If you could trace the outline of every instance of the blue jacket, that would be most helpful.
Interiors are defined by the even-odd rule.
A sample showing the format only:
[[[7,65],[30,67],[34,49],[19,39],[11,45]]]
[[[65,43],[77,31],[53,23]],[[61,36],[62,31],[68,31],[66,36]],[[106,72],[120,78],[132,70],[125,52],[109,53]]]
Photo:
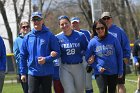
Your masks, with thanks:
[[[0,71],[5,71],[6,69],[6,50],[4,42],[2,38],[0,36]]]
[[[80,29],[80,32],[84,33],[88,40],[89,42],[90,40],[90,32],[88,30]]]
[[[30,32],[24,37],[20,52],[21,53],[20,56],[21,57],[20,64],[20,72],[22,75],[27,73],[28,71],[28,74],[36,76],[44,76],[53,74],[53,60],[54,60],[60,56],[60,47],[58,41],[58,39],[51,33],[49,29],[44,26],[46,25],[43,25],[41,31],[37,31],[34,29],[30,30],[32,31]],[[39,56],[45,57],[46,63],[42,65],[38,64],[38,57],[41,57]],[[51,51],[55,51],[57,52],[57,56],[55,57],[51,57],[50,55]]]
[[[88,45],[88,46],[85,56],[85,57],[88,62],[89,57],[92,55],[96,56],[95,57],[95,60],[93,64],[90,65],[94,68],[94,73],[95,75],[100,74],[112,75],[116,74],[121,75],[123,74],[123,63],[122,59],[123,59],[121,47],[119,42],[115,37],[110,34],[109,34],[102,40],[101,40],[96,36],[92,39],[91,40]],[[106,69],[103,73],[98,72],[100,71],[98,70],[102,67]]]
[[[75,30],[73,30],[71,35],[69,36],[67,36],[62,32],[57,35],[57,37],[59,40],[61,52],[61,62],[64,63],[73,63],[77,62],[78,63],[84,61],[82,60],[83,54],[82,52],[86,50],[88,43],[88,41],[85,35],[82,33]]]
[[[131,50],[129,41],[127,36],[123,29],[119,27],[114,24],[112,24],[112,26],[108,29],[110,34],[111,34],[117,38],[118,38],[119,41],[121,45],[123,53],[123,58],[130,58],[130,54]]]
[[[17,72],[19,75],[19,70],[20,72],[19,68],[20,56],[20,50],[22,43],[24,37],[23,37],[20,33],[16,39],[15,38],[13,49],[14,55],[16,60],[17,68]]]

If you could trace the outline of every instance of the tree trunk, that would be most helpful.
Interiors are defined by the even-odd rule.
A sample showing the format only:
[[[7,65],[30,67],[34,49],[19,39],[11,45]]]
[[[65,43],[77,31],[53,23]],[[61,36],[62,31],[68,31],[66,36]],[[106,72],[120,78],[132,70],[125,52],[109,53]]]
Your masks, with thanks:
[[[92,23],[93,25],[92,21],[92,17],[91,8],[88,0],[81,0],[83,1],[79,0],[78,1],[78,3],[81,10],[82,10],[85,17],[89,25],[90,29],[91,32],[92,28]]]
[[[13,37],[11,29],[7,18],[6,11],[4,7],[4,5],[2,1],[0,1],[0,11],[2,15],[4,22],[7,32],[8,36],[9,39],[8,39],[10,47],[10,51],[13,52]]]
[[[128,6],[128,11],[131,23],[134,30],[135,35],[135,39],[139,39],[138,38],[139,33],[138,35],[138,29],[135,21],[130,7],[128,0],[124,0],[126,1],[127,8]]]

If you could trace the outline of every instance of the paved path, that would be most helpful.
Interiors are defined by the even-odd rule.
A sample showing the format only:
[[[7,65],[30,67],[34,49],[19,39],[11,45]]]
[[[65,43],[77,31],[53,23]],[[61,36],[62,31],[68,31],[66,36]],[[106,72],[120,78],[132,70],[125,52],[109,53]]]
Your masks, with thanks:
[[[17,83],[17,80],[5,80],[4,83]]]

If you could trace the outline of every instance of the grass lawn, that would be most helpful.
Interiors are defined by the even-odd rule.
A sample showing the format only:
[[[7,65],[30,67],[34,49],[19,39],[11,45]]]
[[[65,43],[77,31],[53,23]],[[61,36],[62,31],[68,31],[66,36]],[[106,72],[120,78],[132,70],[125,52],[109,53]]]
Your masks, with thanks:
[[[21,87],[20,83],[12,83],[8,84],[4,84],[3,93],[23,93]],[[126,80],[126,84],[125,84],[127,92],[125,93],[134,93],[135,89],[136,91],[136,86],[137,86],[136,82],[130,81],[128,81]],[[133,74],[128,74],[127,76],[126,74],[126,79],[132,80],[137,80],[137,76]],[[93,82],[94,93],[99,93],[98,88],[96,84],[96,82],[94,79]],[[16,75],[6,75],[6,80],[10,78],[11,79],[10,77],[15,78]]]

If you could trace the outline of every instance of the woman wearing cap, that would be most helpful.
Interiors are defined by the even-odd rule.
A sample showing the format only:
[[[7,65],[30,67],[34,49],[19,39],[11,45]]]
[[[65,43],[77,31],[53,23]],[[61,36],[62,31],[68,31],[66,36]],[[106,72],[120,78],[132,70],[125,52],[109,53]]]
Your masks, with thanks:
[[[60,78],[62,85],[64,89],[64,93],[84,93],[84,82],[82,81],[86,80],[84,78],[84,70],[82,62],[84,61],[82,59],[83,55],[83,51],[85,51],[87,47],[88,43],[88,42],[84,34],[71,29],[71,24],[69,18],[66,16],[60,16],[59,19],[59,25],[62,32],[57,35],[57,37],[59,40],[61,52],[61,57],[60,74]]]
[[[16,61],[17,66],[17,70],[18,78],[21,83],[24,93],[28,93],[28,82],[26,81],[27,82],[22,82],[20,78],[21,78],[21,75],[19,70],[20,56],[20,50],[24,36],[30,31],[30,27],[28,21],[22,21],[19,26],[20,30],[20,32],[17,38],[15,39],[13,49],[14,54]],[[27,77],[27,74],[26,75]]]
[[[108,93],[115,93],[117,83],[117,79],[118,77],[121,78],[123,74],[123,62],[121,61],[123,57],[122,56],[122,52],[121,47],[119,42],[115,37],[110,34],[108,34],[108,30],[107,26],[103,20],[101,19],[99,19],[95,24],[93,30],[94,31],[96,31],[97,35],[98,36],[94,36],[89,43],[88,46],[85,56],[88,63],[93,67],[96,81],[99,89],[99,93],[107,93],[107,89],[108,91]],[[91,55],[94,55],[94,61],[90,60],[89,59]]]

